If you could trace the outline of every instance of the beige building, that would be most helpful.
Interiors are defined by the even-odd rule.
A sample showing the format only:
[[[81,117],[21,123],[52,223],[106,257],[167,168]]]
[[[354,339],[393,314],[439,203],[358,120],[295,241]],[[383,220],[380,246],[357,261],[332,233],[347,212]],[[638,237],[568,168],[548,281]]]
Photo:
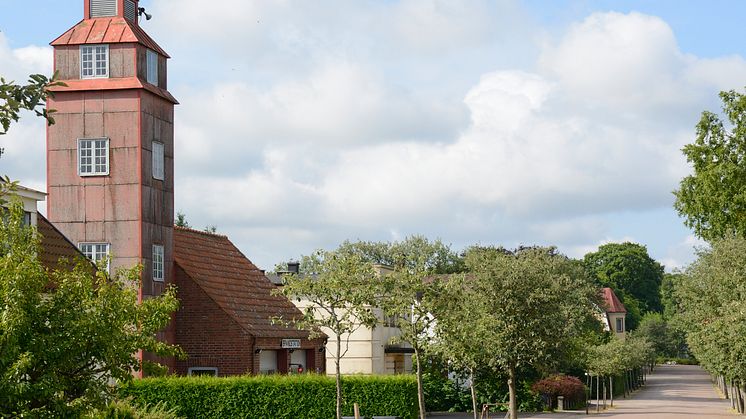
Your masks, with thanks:
[[[603,302],[605,303],[603,320],[604,326],[604,330],[612,332],[618,337],[625,340],[626,324],[625,319],[627,311],[612,289],[607,287],[602,289]]]
[[[340,370],[342,374],[395,374],[412,372],[412,356],[413,350],[407,343],[391,344],[392,340],[400,334],[398,323],[402,319],[385,317],[380,309],[374,307],[374,311],[381,321],[375,328],[360,327],[348,336],[342,336],[342,346],[341,350],[344,354],[340,363]],[[325,327],[321,330],[328,335],[328,341],[326,345],[326,371],[332,375],[336,369],[334,355],[337,349],[336,344],[337,335]],[[281,286],[283,272],[267,275],[276,285]],[[302,311],[310,304],[306,299],[292,301]],[[392,270],[388,266],[375,265],[379,274],[384,275]],[[298,264],[290,263],[288,267],[288,273],[298,273]]]

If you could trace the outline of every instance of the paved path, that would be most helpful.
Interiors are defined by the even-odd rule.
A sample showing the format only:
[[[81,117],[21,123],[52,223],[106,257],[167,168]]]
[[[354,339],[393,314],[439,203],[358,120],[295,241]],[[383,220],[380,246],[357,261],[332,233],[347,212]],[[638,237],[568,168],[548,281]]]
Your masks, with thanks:
[[[519,414],[520,419],[542,419],[596,417],[600,418],[629,419],[715,419],[723,418],[734,419],[740,417],[731,411],[729,401],[720,398],[711,383],[709,375],[697,366],[678,365],[674,366],[663,365],[657,367],[654,373],[648,376],[646,385],[628,399],[615,400],[615,407],[599,414],[592,412],[588,417],[583,413],[559,413]],[[439,419],[452,419],[471,418],[471,415],[450,415],[433,417]]]

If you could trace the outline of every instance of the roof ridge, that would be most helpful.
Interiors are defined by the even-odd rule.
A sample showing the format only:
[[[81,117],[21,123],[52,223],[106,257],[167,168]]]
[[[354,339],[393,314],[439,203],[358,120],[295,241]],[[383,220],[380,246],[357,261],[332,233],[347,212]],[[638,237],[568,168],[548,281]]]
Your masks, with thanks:
[[[210,232],[202,230],[197,230],[193,228],[189,227],[178,226],[174,225],[174,229],[176,230],[180,230],[188,232],[196,233],[209,236],[216,237],[221,237],[227,239],[228,239],[227,235],[215,233]]]

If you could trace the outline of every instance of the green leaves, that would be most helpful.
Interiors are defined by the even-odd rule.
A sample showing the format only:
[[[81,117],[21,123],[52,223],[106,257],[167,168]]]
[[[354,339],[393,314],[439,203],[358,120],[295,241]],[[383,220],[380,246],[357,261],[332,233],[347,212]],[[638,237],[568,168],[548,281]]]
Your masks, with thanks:
[[[78,416],[94,407],[102,407],[114,394],[113,383],[132,380],[132,372],[141,369],[140,360],[134,356],[140,349],[164,356],[181,354],[178,349],[156,340],[155,335],[171,321],[170,315],[178,306],[174,289],[169,289],[161,296],[139,303],[135,285],[139,283],[140,267],[119,271],[112,277],[103,270],[94,270],[89,261],[79,260],[58,271],[47,271],[37,259],[39,239],[35,229],[23,224],[23,210],[19,203],[12,203],[8,219],[0,222],[0,243],[4,251],[0,252],[0,417],[23,415],[35,417],[71,417]]]
[[[12,122],[18,122],[22,110],[32,111],[38,116],[44,117],[50,125],[55,123],[52,117],[53,110],[48,110],[43,107],[47,97],[51,95],[49,88],[55,86],[64,86],[64,83],[57,80],[58,73],[55,73],[51,79],[39,74],[30,75],[27,85],[19,85],[0,77],[0,135],[6,134]]]
[[[704,111],[696,127],[696,138],[694,142],[685,146],[682,151],[693,168],[695,172],[680,181],[679,189],[673,192],[676,197],[675,208],[685,220],[685,224],[694,230],[696,235],[708,241],[724,237],[733,232],[742,236],[746,235],[746,95],[731,90],[719,93],[723,103],[722,110],[727,120],[726,125],[719,115]]]

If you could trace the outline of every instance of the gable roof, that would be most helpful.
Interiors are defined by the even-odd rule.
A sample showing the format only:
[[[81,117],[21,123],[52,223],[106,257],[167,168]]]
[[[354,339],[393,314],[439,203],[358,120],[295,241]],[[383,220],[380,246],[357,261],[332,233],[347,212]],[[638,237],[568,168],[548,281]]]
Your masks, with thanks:
[[[65,258],[69,263],[65,269],[72,269],[75,265],[77,259],[87,260],[80,250],[71,242],[58,230],[41,214],[37,212],[37,230],[41,236],[41,243],[40,241],[41,250],[39,258],[43,266],[51,270],[64,267],[58,263],[60,258]]]
[[[103,18],[84,19],[49,44],[53,46],[90,44],[133,43],[138,43],[170,59],[170,57],[149,35],[137,25],[122,17],[101,17]]]
[[[275,287],[270,281],[226,236],[208,233],[174,226],[174,261],[217,305],[249,333],[256,337],[307,338],[308,332],[271,323],[271,317],[281,317],[285,319],[300,317],[301,313],[287,298],[270,294]]]
[[[613,289],[607,287],[602,289],[602,294],[603,300],[605,304],[607,313],[626,313],[627,311],[625,307],[614,293]]]

